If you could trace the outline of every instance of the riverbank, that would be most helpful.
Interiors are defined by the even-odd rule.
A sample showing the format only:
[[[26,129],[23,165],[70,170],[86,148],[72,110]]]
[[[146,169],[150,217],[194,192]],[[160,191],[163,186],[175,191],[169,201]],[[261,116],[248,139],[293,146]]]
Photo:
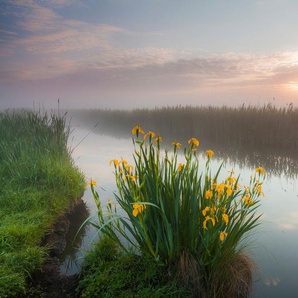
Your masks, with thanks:
[[[72,221],[71,223],[72,215],[79,210],[86,209],[85,203],[81,198],[77,198],[71,202],[71,204],[64,214],[58,217],[51,230],[44,238],[42,242],[42,246],[47,247],[48,254],[46,259],[41,268],[38,269],[32,274],[26,287],[25,294],[20,296],[24,298],[37,297],[61,298],[70,297],[76,297],[76,293],[75,291],[79,282],[78,274],[68,275],[62,274],[60,270],[61,263],[59,257],[65,248],[67,240],[67,236],[71,227]]]
[[[55,222],[65,215],[66,211],[77,203],[75,199],[81,197],[84,191],[84,176],[74,164],[67,143],[70,132],[65,122],[65,117],[53,114],[44,114],[23,110],[19,111],[8,111],[0,113],[0,230],[0,251],[0,297],[12,297],[25,295],[28,285],[28,281],[33,280],[35,272],[40,272],[47,267],[46,259],[49,253],[48,246],[41,245],[42,241],[50,243],[44,239],[44,235],[49,235],[59,228],[55,227]],[[67,228],[60,227],[60,233]],[[56,238],[51,241],[59,243]],[[56,266],[52,263],[51,270]],[[59,224],[63,223],[61,219]]]

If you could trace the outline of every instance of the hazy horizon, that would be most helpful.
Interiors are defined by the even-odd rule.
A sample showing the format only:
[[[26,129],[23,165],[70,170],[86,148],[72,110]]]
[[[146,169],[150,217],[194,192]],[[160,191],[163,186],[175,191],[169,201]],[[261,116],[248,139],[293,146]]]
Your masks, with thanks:
[[[1,5],[0,44],[0,61],[1,65],[0,82],[0,109],[19,107],[31,108],[40,106],[46,109],[55,109],[60,98],[60,108],[96,108],[121,109],[150,108],[181,105],[200,106],[213,105],[238,107],[244,103],[259,106],[269,103],[279,106],[285,106],[291,102],[297,107],[298,99],[298,42],[296,35],[298,24],[298,2],[294,0],[206,1],[150,0],[146,1],[124,0],[95,1],[89,0],[3,0]]]

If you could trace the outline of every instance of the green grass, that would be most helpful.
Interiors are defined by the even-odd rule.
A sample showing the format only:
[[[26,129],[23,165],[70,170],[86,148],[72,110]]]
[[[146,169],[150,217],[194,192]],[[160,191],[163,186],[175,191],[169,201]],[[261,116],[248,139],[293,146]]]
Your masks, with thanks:
[[[107,238],[102,238],[94,247],[93,251],[89,252],[84,261],[83,267],[81,272],[80,281],[77,291],[82,298],[96,298],[94,297],[108,298],[121,297],[126,298],[135,297],[146,298],[150,297],[154,298],[171,297],[194,297],[191,288],[182,285],[177,278],[175,267],[170,270],[161,263],[148,258],[133,254],[123,254],[114,243]]]
[[[46,249],[39,246],[45,233],[50,230],[56,218],[63,213],[70,203],[71,199],[82,195],[84,187],[84,178],[73,162],[67,146],[69,131],[66,126],[65,117],[61,117],[54,114],[49,115],[22,110],[20,111],[8,111],[0,113],[0,297],[12,297],[25,291],[26,280],[34,270],[41,266],[46,255]]]

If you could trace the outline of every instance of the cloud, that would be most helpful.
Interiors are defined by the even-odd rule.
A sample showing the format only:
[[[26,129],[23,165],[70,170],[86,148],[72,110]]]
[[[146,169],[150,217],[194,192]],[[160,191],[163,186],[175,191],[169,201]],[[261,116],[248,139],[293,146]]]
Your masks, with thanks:
[[[10,48],[14,48],[15,53],[19,49],[37,54],[60,53],[78,51],[95,48],[99,49],[103,47],[108,47],[110,43],[109,38],[113,33],[126,32],[121,28],[103,24],[92,24],[75,20],[65,19],[56,13],[52,8],[43,6],[37,2],[26,0],[28,1],[5,1],[13,5],[14,9],[10,9],[8,14],[15,16],[17,26],[23,31],[30,33],[20,38],[16,38],[10,42]],[[50,3],[65,5],[71,1],[53,1]]]
[[[14,43],[17,47],[21,47],[25,50],[36,54],[63,53],[70,53],[76,51],[81,51],[91,49],[95,49],[99,50],[102,48],[110,48],[110,43],[107,37],[111,33],[120,31],[118,28],[104,25],[97,25],[89,26],[82,24],[76,27],[72,26],[63,26],[63,29],[47,34],[40,34],[25,38],[16,40]]]
[[[196,97],[198,93],[205,96],[208,92],[220,94],[224,91],[231,90],[250,90],[258,88],[271,90],[275,87],[294,86],[298,80],[298,52],[280,52],[264,54],[243,53],[209,54],[193,49],[150,46],[137,48],[129,47],[119,47],[115,41],[116,37],[138,36],[138,32],[130,32],[120,27],[104,24],[98,24],[63,18],[53,7],[63,7],[73,3],[69,0],[38,1],[24,0],[9,1],[3,0],[11,5],[5,8],[5,14],[13,16],[18,30],[14,27],[10,30],[0,29],[1,39],[0,55],[2,60],[1,83],[24,81],[32,81],[53,84],[61,82],[60,90],[64,85],[70,88],[74,84],[76,88],[85,89],[100,90],[105,93],[126,92],[130,95],[134,92],[140,93],[158,92],[163,95],[171,95],[175,93],[176,97],[186,94]],[[38,83],[33,83],[35,89]]]
[[[82,1],[74,0],[40,0],[41,5],[42,4],[46,4],[50,6],[59,7],[65,7],[75,4],[80,4],[81,2]]]

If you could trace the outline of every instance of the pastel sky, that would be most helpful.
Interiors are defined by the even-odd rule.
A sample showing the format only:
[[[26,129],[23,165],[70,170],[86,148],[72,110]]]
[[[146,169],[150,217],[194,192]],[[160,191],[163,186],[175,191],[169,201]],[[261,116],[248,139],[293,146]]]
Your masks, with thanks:
[[[262,105],[271,102],[277,105],[298,104],[298,0],[292,0],[47,0],[0,0],[0,108],[44,106],[46,108],[55,108],[59,97],[61,106],[67,108],[132,108],[183,105],[218,105],[239,106],[245,103],[256,105]]]

